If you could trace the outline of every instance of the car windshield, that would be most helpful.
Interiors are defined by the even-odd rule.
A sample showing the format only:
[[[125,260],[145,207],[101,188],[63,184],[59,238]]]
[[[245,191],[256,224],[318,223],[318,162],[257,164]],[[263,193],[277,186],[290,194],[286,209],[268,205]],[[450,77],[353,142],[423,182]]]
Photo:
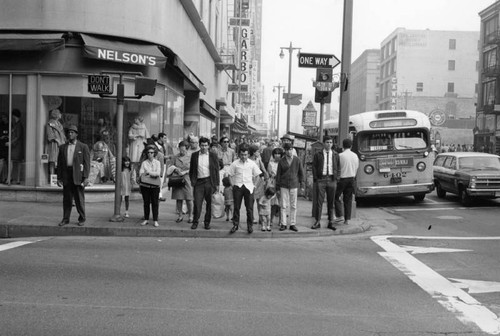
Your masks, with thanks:
[[[361,133],[358,136],[359,150],[363,152],[384,151],[404,150],[423,149],[427,148],[427,133],[422,130],[406,130],[400,131],[371,132]]]
[[[500,170],[500,158],[494,157],[479,157],[467,157],[459,158],[459,169],[468,170]]]

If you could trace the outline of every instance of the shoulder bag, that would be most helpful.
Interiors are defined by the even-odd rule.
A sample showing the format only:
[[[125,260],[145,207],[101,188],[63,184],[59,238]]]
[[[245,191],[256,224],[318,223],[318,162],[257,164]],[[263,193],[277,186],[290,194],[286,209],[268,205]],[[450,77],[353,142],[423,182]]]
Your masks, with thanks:
[[[158,177],[151,177],[150,175],[142,174],[140,178],[140,182],[151,187],[160,187],[161,185],[161,179]]]

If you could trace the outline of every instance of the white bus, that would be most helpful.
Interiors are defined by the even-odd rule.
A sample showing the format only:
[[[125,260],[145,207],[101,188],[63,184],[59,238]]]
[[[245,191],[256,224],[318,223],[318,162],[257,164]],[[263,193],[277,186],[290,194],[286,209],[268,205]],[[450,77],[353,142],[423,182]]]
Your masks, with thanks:
[[[350,116],[349,121],[349,131],[353,139],[353,151],[357,153],[360,160],[360,165],[357,175],[356,199],[360,201],[364,198],[380,196],[414,196],[416,201],[422,201],[427,193],[432,192],[434,188],[433,179],[433,155],[431,155],[430,124],[428,116],[421,112],[408,110],[385,110],[366,112]],[[334,137],[338,136],[338,121],[328,119],[324,126],[326,133]],[[341,145],[341,140],[336,142]]]

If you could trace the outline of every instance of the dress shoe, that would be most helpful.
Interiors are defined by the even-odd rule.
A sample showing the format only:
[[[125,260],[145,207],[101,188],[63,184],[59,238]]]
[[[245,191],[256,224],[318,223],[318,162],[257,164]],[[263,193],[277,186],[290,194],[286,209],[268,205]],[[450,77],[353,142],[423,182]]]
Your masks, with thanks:
[[[350,224],[349,223],[348,219],[347,221],[346,219],[343,224],[346,225]]]
[[[298,232],[298,228],[294,225],[290,225],[289,229],[292,231],[297,232]]]
[[[166,198],[162,197],[161,198],[160,196],[159,201],[164,202],[166,201]]]
[[[253,233],[253,226],[252,225],[248,225],[247,228],[247,230],[249,234]]]
[[[85,220],[79,220],[78,222],[78,226],[84,226],[85,222]]]
[[[284,225],[280,225],[279,231],[283,231],[286,230],[287,227]]]
[[[230,234],[235,233],[238,229],[238,225],[235,225],[231,228],[230,233]]]
[[[159,227],[159,225],[158,221],[154,221],[153,227],[154,226],[155,227]]]
[[[334,224],[330,222],[327,227],[327,228],[332,230],[334,231],[337,229],[332,225]]]
[[[210,230],[211,228],[210,223],[205,223],[204,226],[205,230]]]
[[[311,227],[311,229],[319,229],[321,226],[319,221],[316,221]]]
[[[190,224],[193,223],[193,219],[191,218],[189,218],[187,222],[188,223]]]
[[[148,220],[144,220],[143,223],[142,221],[140,225],[143,226],[147,225],[148,224]]]
[[[177,224],[178,223],[183,221],[183,216],[179,216],[176,220]]]
[[[197,230],[198,223],[193,223],[191,227],[191,229],[195,230],[196,228]]]
[[[63,226],[69,224],[69,221],[65,220],[63,220],[57,225],[59,226]]]

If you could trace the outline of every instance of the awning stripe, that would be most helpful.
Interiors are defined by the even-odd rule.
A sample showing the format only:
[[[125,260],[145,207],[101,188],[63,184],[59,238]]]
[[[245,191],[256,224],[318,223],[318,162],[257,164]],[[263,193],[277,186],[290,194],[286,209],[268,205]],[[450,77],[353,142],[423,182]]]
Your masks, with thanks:
[[[9,51],[31,51],[35,50],[42,51],[53,51],[63,49],[65,45],[65,41],[62,37],[63,33],[39,33],[41,34],[33,33],[8,33],[4,34],[0,34],[0,50]]]
[[[167,59],[156,45],[136,42],[136,43],[127,42],[106,38],[93,36],[86,34],[81,34],[83,40],[85,44],[84,49],[84,54],[86,57],[122,63],[132,64],[146,66],[152,66],[164,68],[166,64]]]

